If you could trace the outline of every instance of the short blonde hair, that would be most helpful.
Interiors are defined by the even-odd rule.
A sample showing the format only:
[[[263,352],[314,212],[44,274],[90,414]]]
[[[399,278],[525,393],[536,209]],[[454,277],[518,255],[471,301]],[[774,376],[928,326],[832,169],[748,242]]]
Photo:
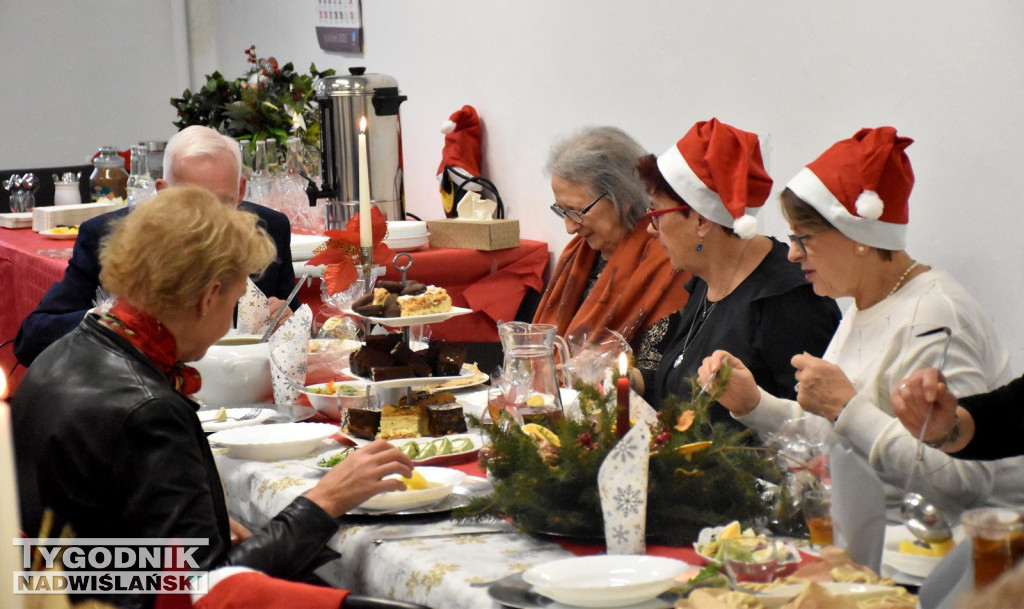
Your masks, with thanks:
[[[224,205],[208,190],[194,186],[166,188],[114,224],[113,230],[102,242],[100,252],[100,282],[111,293],[154,315],[176,312],[196,304],[203,291],[215,281],[228,286],[252,274],[262,272],[276,257],[275,245],[253,214]]]

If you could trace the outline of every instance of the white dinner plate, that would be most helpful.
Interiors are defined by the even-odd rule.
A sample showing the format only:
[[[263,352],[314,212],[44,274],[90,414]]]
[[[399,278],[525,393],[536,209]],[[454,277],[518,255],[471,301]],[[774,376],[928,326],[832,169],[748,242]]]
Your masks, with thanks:
[[[442,322],[453,317],[454,317],[474,312],[471,309],[453,306],[451,310],[446,312],[406,317],[383,317],[363,316],[349,309],[345,309],[343,313],[365,319],[377,324],[393,327],[400,327],[416,325],[422,325]]]
[[[559,560],[536,566],[524,572],[523,579],[533,587],[535,592],[561,603],[586,607],[618,607],[640,603],[653,599],[673,586],[675,578],[690,569],[692,565],[679,560],[655,556],[609,555],[597,555]]]
[[[76,239],[78,235],[78,231],[68,233],[66,232],[54,232],[56,229],[49,229],[38,232],[38,233],[48,239],[59,240],[72,240]]]
[[[269,461],[302,457],[313,451],[323,441],[338,433],[339,429],[335,424],[303,422],[275,425],[238,427],[217,432],[207,437],[211,444],[217,444],[227,447],[231,457],[239,459]]]
[[[233,428],[261,424],[277,414],[277,410],[273,407],[261,408],[257,415],[253,418],[245,420],[238,419],[250,412],[251,407],[242,406],[238,407],[225,408],[226,420],[222,421],[215,421],[221,408],[214,408],[197,411],[204,432],[210,433]]]
[[[913,535],[902,525],[891,525],[886,528],[885,541],[883,551],[882,564],[893,569],[898,572],[921,580],[928,577],[932,570],[941,562],[943,557],[924,556],[903,553],[899,551],[900,543],[905,540],[914,540]],[[963,539],[962,531],[958,526],[954,533],[954,539],[958,541]],[[897,573],[892,576],[900,583],[904,583]]]
[[[830,594],[857,602],[863,600],[897,593],[896,587],[873,584],[834,582],[819,582]],[[773,588],[759,592],[755,595],[758,601],[767,609],[776,609],[784,605],[790,600],[800,594],[810,584],[806,582]]]
[[[372,381],[359,376],[353,373],[350,368],[345,368],[340,372],[344,375],[358,379],[375,388],[395,388],[412,387],[434,385],[460,379],[472,379],[475,373],[471,370],[463,367],[459,375],[447,376],[413,377],[385,380],[387,381]]]
[[[391,512],[409,510],[425,507],[439,503],[448,497],[456,486],[466,478],[466,474],[458,470],[440,467],[416,467],[415,471],[419,472],[432,486],[425,489],[387,492],[376,495],[359,506],[360,510],[375,511],[386,511]]]

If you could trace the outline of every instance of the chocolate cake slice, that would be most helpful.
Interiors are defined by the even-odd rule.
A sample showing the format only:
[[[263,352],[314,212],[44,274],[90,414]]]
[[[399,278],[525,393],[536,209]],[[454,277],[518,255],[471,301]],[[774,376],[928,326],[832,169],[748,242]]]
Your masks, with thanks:
[[[414,377],[415,375],[412,367],[401,365],[396,366],[373,367],[371,370],[370,378],[375,382]]]
[[[428,406],[427,413],[427,420],[428,434],[431,436],[441,436],[458,433],[463,433],[467,431],[467,426],[462,406],[455,403],[450,403],[446,404],[437,404]]]
[[[466,356],[467,350],[464,345],[443,340],[432,340],[428,348],[427,358],[437,376],[458,376],[461,372]]]
[[[414,372],[414,376],[421,377],[433,376],[433,371],[430,365],[423,357],[420,352],[412,351],[408,345],[401,341],[392,349],[391,354],[397,363],[402,365],[406,365],[412,368]]]
[[[354,375],[366,378],[370,378],[372,369],[379,367],[386,367],[395,365],[395,360],[388,352],[375,350],[368,347],[364,347],[350,354],[350,369]]]
[[[346,410],[348,433],[353,436],[364,439],[371,440],[375,439],[380,429],[381,414],[381,410],[375,410],[356,408],[350,408]]]

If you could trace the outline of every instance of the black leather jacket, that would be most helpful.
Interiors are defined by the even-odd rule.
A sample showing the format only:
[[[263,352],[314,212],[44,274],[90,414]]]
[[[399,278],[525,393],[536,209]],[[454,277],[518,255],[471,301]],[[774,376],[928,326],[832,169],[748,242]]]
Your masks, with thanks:
[[[196,405],[172,389],[165,376],[125,340],[102,326],[94,315],[88,315],[77,328],[44,351],[24,377],[11,403],[23,529],[31,538],[37,535],[43,506],[53,507],[59,519],[71,523],[78,538],[208,538],[210,544],[193,555],[203,571],[230,564],[249,566],[270,575],[290,579],[302,577],[323,562],[322,549],[339,525],[320,507],[300,496],[249,539],[232,548],[225,498],[209,445],[195,413]],[[123,605],[124,597],[111,600]]]

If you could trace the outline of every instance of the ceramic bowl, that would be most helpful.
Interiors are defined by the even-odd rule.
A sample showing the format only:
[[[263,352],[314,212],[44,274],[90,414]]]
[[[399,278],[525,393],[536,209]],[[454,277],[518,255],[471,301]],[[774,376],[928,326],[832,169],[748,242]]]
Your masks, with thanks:
[[[211,443],[228,447],[231,458],[261,461],[269,461],[296,458],[306,455],[316,449],[320,443],[338,432],[338,427],[332,424],[303,422],[272,425],[259,425],[229,429],[212,434],[208,438]]]
[[[208,349],[206,355],[200,360],[191,364],[202,374],[202,386],[196,396],[208,405],[220,405],[269,402],[274,402],[268,343],[259,343],[260,336],[250,335],[233,335],[223,338]]]
[[[374,392],[372,386],[367,393],[368,384],[363,381],[332,381],[307,386],[303,392],[313,407],[319,412],[333,420],[341,421],[342,410],[348,408],[366,408],[374,403]]]
[[[675,559],[653,556],[611,555],[599,555],[558,560],[533,567],[523,573],[523,579],[533,586],[535,592],[561,603],[585,607],[619,607],[643,602],[654,598],[673,586],[675,578],[690,569],[691,565]]]

